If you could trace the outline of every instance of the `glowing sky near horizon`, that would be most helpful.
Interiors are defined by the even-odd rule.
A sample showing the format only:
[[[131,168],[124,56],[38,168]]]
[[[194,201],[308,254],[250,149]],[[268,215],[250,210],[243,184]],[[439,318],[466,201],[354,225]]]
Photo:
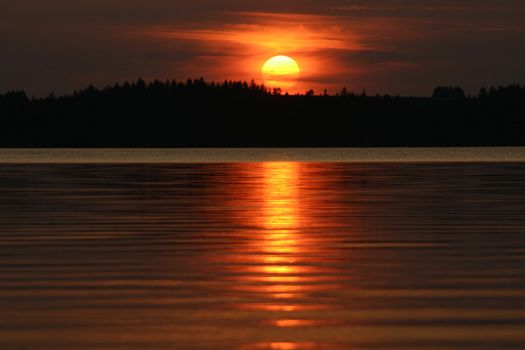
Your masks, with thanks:
[[[117,0],[28,0],[19,2],[0,0],[3,10],[0,14],[0,44],[3,49],[0,58],[0,92],[15,89],[25,89],[32,94],[64,93],[91,83],[99,86],[140,77],[147,79],[184,79],[203,76],[208,80],[261,80],[261,67],[268,58],[277,55],[287,55],[297,60],[301,67],[301,78],[295,89],[302,91],[308,89],[337,91],[345,86],[350,90],[392,94],[429,95],[435,85],[460,85],[473,93],[482,86],[525,82],[525,3],[521,0],[393,1],[381,0],[358,1],[344,0],[263,0],[255,2],[236,0],[213,1],[209,0],[137,0],[132,2]]]

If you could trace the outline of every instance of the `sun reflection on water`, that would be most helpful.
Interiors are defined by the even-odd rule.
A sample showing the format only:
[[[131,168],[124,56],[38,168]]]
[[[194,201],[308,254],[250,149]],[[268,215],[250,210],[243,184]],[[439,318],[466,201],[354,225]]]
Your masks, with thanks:
[[[274,283],[265,287],[267,291],[274,292],[273,297],[278,298],[285,296],[293,296],[303,291],[301,284],[302,280],[299,269],[296,264],[291,263],[285,264],[286,258],[298,256],[299,250],[299,244],[297,234],[300,218],[300,210],[298,194],[299,171],[300,163],[263,163],[263,212],[262,221],[265,231],[264,237],[261,241],[261,247],[264,257],[261,262],[261,272]]]
[[[294,237],[290,235],[290,231],[297,228],[299,219],[298,176],[300,164],[296,163],[263,163],[263,191],[264,213],[263,219],[265,228],[271,231],[273,240],[277,246],[279,241]],[[288,246],[288,244],[283,244],[283,246]]]
[[[241,218],[242,222],[254,229],[247,232],[246,251],[250,252],[249,257],[245,254],[237,258],[246,263],[239,268],[234,289],[252,302],[237,303],[236,309],[258,313],[259,324],[271,334],[278,331],[282,336],[275,339],[270,338],[273,342],[254,344],[245,348],[278,349],[302,349],[319,348],[315,343],[280,342],[280,340],[291,340],[296,338],[292,334],[293,329],[319,327],[328,324],[325,318],[334,308],[324,296],[327,290],[334,288],[334,277],[338,271],[326,265],[326,258],[330,255],[319,236],[311,233],[319,223],[315,222],[313,199],[309,197],[307,185],[319,184],[317,177],[310,177],[315,173],[308,168],[309,164],[281,162],[274,162],[254,165],[250,168],[250,177],[257,179],[258,187],[248,190],[251,202],[256,204],[251,209],[244,211],[245,216]]]
[[[314,349],[318,348],[318,344],[314,343],[308,343],[286,342],[270,342],[266,343],[262,343],[245,346],[241,347],[240,350],[303,350]]]

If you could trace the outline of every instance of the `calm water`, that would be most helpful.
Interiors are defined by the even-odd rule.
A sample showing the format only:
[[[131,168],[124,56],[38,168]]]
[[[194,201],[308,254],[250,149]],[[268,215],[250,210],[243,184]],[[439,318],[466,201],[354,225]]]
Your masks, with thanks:
[[[0,166],[0,349],[26,350],[107,349],[266,349],[289,350],[316,349],[428,349],[525,349],[525,163],[269,163],[161,164],[5,164]]]

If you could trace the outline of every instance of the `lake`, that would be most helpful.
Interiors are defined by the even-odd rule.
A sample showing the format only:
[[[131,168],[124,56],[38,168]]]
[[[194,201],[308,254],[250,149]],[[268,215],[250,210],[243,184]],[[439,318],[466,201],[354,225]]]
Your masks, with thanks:
[[[241,350],[364,349],[398,350],[525,349],[525,149],[377,150],[145,150],[0,150],[0,349],[26,350],[107,349],[123,350],[154,349],[237,349]]]

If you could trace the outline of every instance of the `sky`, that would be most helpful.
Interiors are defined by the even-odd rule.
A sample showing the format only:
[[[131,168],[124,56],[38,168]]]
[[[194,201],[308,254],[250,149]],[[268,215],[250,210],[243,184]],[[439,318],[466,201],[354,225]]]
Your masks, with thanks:
[[[0,92],[22,89],[35,96],[68,93],[91,84],[99,87],[141,77],[145,79],[178,80],[202,76],[208,80],[221,81],[227,79],[265,82],[260,70],[266,60],[275,55],[286,55],[294,58],[301,67],[301,73],[291,92],[303,92],[308,90],[336,92],[345,87],[350,91],[386,94],[429,96],[435,86],[463,86],[468,93],[478,93],[480,86],[503,85],[525,82],[525,1],[521,0],[321,0],[0,0]]]

